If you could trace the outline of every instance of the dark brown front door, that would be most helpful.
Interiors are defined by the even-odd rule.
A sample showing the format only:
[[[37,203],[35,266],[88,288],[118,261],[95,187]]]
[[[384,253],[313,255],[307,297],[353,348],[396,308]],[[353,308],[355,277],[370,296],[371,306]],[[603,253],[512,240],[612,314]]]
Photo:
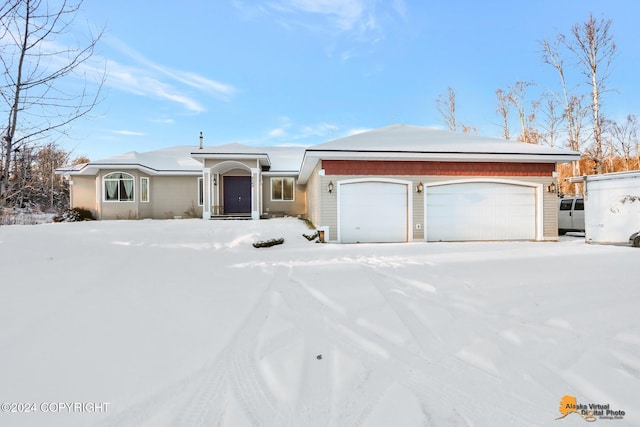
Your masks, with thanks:
[[[228,214],[251,213],[251,176],[223,176],[224,189],[224,213]]]

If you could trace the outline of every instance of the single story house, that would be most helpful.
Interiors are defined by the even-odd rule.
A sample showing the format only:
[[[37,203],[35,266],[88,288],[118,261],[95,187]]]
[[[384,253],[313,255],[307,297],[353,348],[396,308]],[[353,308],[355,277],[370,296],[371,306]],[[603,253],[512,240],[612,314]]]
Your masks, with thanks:
[[[326,240],[343,243],[374,242],[501,240],[557,240],[556,164],[579,160],[579,153],[563,149],[408,125],[392,125],[309,147],[252,147],[236,143],[217,146],[183,146],[142,153],[132,152],[57,171],[70,179],[71,206],[90,209],[98,219],[174,218],[192,216],[208,219],[220,216],[245,216],[255,219],[285,215],[305,217],[325,232]]]

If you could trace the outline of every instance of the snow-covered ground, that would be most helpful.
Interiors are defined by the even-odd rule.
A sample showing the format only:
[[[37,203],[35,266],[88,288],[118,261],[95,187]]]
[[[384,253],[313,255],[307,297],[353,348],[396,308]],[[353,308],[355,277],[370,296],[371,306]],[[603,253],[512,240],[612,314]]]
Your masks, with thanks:
[[[640,250],[629,247],[586,245],[583,238],[567,236],[556,243],[435,243],[336,245],[310,243],[301,235],[310,231],[296,218],[263,221],[213,221],[191,220],[95,222],[0,226],[0,426],[14,426],[545,426],[582,425],[585,421],[573,412],[560,421],[559,402],[564,395],[575,396],[578,403],[610,404],[610,409],[626,411],[623,420],[598,420],[598,425],[640,426],[640,290],[638,272]],[[255,249],[253,241],[284,237],[284,245]],[[29,413],[12,412],[27,402]],[[60,403],[76,403],[74,410]]]

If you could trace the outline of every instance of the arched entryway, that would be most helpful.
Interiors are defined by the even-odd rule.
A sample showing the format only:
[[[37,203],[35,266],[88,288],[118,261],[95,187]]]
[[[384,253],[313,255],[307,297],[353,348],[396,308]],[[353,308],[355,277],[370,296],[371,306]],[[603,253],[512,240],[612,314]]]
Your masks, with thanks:
[[[259,204],[258,193],[255,188],[255,183],[260,181],[260,171],[256,168],[252,168],[244,162],[236,160],[226,160],[214,165],[205,171],[205,175],[210,174],[210,187],[211,191],[210,195],[211,211],[211,216],[250,216],[257,219],[259,218]]]

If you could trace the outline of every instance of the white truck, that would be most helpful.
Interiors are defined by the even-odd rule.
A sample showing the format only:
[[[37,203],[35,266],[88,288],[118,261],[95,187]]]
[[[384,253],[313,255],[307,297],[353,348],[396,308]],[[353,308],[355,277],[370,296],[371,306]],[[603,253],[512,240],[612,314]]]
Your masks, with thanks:
[[[558,200],[558,234],[563,235],[569,232],[585,232],[584,200],[582,196],[578,196],[574,197],[564,197]]]
[[[585,191],[584,200],[585,238],[587,243],[626,244],[630,243],[634,245],[640,242],[637,238],[637,234],[640,230],[640,171],[631,171],[596,175],[591,175],[569,179],[573,182],[583,182]]]

